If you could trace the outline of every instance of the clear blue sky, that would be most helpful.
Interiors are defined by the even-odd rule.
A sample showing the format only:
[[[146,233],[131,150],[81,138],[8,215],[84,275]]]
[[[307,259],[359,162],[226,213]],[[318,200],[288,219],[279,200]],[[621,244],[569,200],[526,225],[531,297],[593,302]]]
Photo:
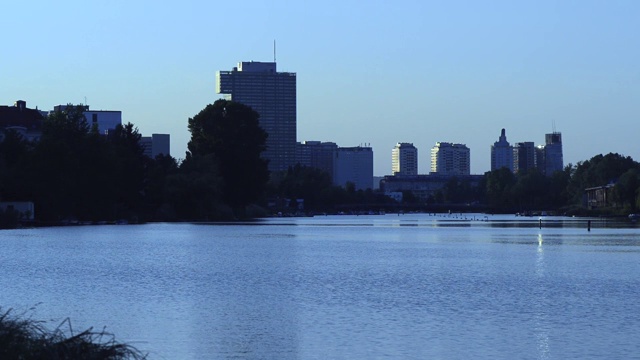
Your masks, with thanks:
[[[586,160],[599,153],[617,152],[640,161],[640,1],[341,1],[122,1],[26,1],[3,3],[0,31],[3,35],[0,62],[0,104],[10,105],[17,99],[27,100],[27,106],[50,110],[57,104],[84,103],[85,98],[92,109],[122,110],[124,122],[133,122],[143,134],[171,133],[172,156],[183,159],[189,137],[186,121],[215,99],[215,71],[231,69],[239,61],[272,61],[274,38],[277,42],[278,70],[298,73],[298,140],[332,141],[343,147],[369,143],[374,148],[374,174],[390,174],[392,149],[396,142],[413,142],[419,149],[419,172],[428,173],[430,148],[438,141],[464,143],[471,149],[471,173],[483,173],[490,168],[490,147],[505,127],[509,142],[530,141],[541,144],[553,125],[563,134],[565,164]]]

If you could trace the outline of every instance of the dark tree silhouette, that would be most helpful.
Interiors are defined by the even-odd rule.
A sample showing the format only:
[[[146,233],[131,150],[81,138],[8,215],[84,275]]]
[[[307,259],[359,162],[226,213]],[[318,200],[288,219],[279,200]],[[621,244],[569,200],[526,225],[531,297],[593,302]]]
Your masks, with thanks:
[[[266,148],[265,143],[267,136],[266,132],[259,126],[258,120],[259,116],[257,112],[245,105],[235,102],[221,99],[207,106],[195,116],[189,119],[189,130],[191,134],[191,139],[188,145],[189,153],[193,158],[212,155],[217,165],[219,174],[222,179],[222,200],[236,211],[242,212],[245,206],[260,199],[264,192],[269,176],[266,159],[261,158],[261,154]]]

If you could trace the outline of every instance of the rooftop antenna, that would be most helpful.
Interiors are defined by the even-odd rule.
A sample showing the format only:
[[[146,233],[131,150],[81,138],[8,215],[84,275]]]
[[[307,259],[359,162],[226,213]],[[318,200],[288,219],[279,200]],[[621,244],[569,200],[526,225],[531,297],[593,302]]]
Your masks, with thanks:
[[[556,129],[555,120],[552,120],[552,129],[553,133],[556,133]]]
[[[276,41],[274,38],[273,47],[273,52],[274,64],[276,61]]]

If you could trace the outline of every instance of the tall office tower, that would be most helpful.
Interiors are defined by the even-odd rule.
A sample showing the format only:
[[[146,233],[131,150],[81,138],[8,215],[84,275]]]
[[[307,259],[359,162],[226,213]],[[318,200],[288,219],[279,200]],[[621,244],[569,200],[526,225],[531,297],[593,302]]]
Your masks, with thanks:
[[[513,148],[513,169],[514,173],[525,171],[536,167],[536,148],[533,142],[521,142],[515,144]]]
[[[397,143],[392,150],[392,175],[418,175],[418,152],[416,147],[411,143]]]
[[[241,62],[231,71],[217,71],[216,76],[216,93],[221,94],[226,94],[228,100],[239,102],[249,106],[260,114],[259,125],[267,132],[266,149],[261,156],[269,161],[268,167],[270,171],[278,171],[287,170],[289,166],[296,165],[296,73],[276,72],[276,62],[252,62]]]
[[[305,141],[297,144],[297,163],[303,166],[311,167],[325,171],[329,175],[332,180],[333,178],[334,164],[335,154],[338,148],[337,144],[332,142],[310,141]]]
[[[564,167],[563,162],[562,140],[561,133],[557,132],[552,132],[554,133],[545,134],[544,157],[544,167],[543,171],[545,175],[549,176],[553,175],[557,171],[562,171]]]
[[[356,190],[365,190],[369,188],[373,188],[373,152],[371,147],[339,147],[335,153],[334,172],[333,181],[335,185],[345,187],[348,182],[354,183]]]
[[[442,142],[437,142],[435,146],[431,149],[431,173],[436,173],[442,175],[470,175],[470,149],[464,144],[457,144]]]
[[[494,143],[491,147],[491,171],[497,170],[504,167],[508,169],[513,173],[513,148],[509,143],[506,138],[505,129],[501,129],[501,134],[498,141]]]

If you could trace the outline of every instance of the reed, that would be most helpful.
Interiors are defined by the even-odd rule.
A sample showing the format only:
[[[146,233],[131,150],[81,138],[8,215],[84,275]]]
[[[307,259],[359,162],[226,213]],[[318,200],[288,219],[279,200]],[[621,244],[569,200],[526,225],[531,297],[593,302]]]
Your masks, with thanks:
[[[114,335],[105,331],[95,331],[91,328],[77,333],[72,330],[71,321],[67,318],[53,330],[48,329],[44,321],[35,320],[23,314],[19,317],[10,309],[6,311],[0,311],[0,359],[41,360],[64,360],[68,359],[89,360],[100,360],[147,359],[146,355],[130,345],[117,342]]]

